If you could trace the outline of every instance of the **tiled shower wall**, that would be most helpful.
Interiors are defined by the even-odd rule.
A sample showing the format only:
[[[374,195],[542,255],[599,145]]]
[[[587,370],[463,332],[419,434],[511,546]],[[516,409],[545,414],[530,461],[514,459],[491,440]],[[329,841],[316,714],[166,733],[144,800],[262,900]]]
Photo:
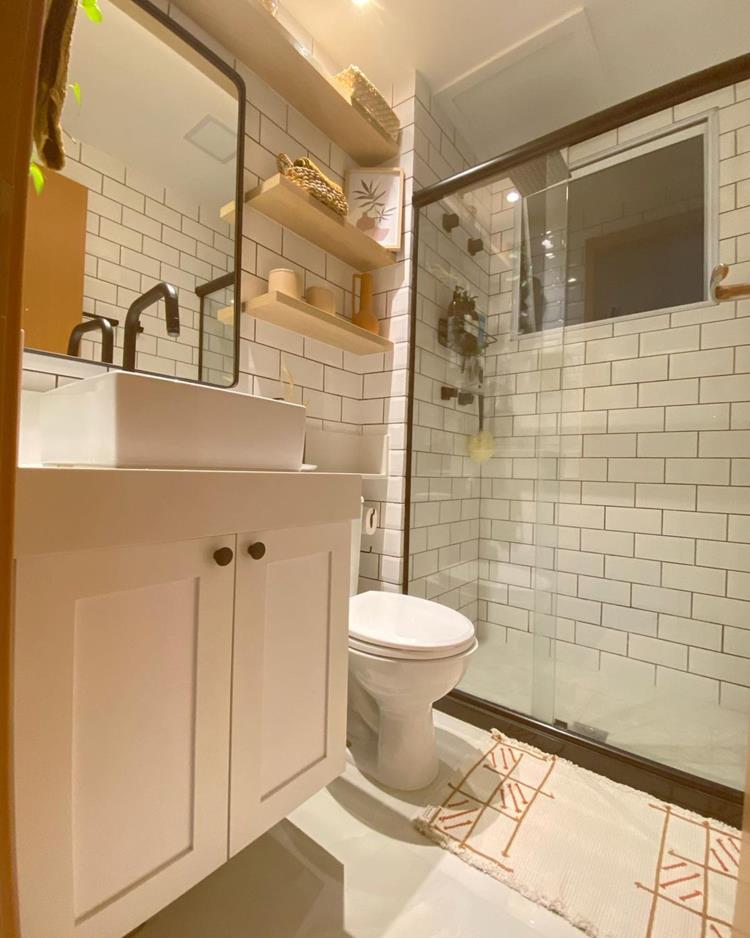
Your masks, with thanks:
[[[490,202],[480,195],[468,202],[456,199],[427,207],[420,220],[419,267],[417,305],[412,479],[409,592],[449,605],[476,621],[477,603],[480,490],[480,465],[468,458],[467,445],[470,435],[478,432],[477,383],[467,382],[466,370],[470,363],[439,342],[438,324],[446,315],[454,287],[461,287],[476,297],[477,309],[486,314],[489,288],[489,253],[484,249],[472,257],[467,250],[468,239],[480,237],[489,248]],[[468,384],[475,389],[472,402],[460,405],[456,396],[443,401],[440,390],[466,388]],[[460,223],[448,233],[443,226],[443,215],[456,212]]]
[[[511,331],[512,281],[500,272],[511,262],[500,254],[491,270],[491,304],[500,340],[487,357],[488,399],[494,399],[497,454],[482,471],[479,616],[482,627],[518,654],[531,653],[532,608],[544,613],[534,592],[534,567],[556,567],[556,601],[557,659],[600,672],[613,689],[657,688],[744,710],[750,701],[750,301],[732,302],[568,327],[538,335],[515,338]],[[750,86],[747,82],[692,101],[619,130],[619,140],[716,106],[720,131],[720,258],[732,266],[732,280],[750,279]],[[510,252],[515,218],[501,204],[506,181],[496,185],[492,235]],[[579,146],[591,154],[618,142],[615,132]],[[531,523],[532,507],[549,528]],[[543,546],[557,539],[555,556]]]

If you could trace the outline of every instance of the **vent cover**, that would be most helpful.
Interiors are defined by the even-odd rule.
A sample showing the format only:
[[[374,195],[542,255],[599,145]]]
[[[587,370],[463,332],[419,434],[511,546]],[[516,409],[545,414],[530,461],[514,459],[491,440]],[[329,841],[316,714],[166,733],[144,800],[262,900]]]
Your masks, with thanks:
[[[236,132],[223,124],[211,115],[207,115],[189,131],[185,135],[185,139],[214,159],[223,164],[230,162],[236,155]]]

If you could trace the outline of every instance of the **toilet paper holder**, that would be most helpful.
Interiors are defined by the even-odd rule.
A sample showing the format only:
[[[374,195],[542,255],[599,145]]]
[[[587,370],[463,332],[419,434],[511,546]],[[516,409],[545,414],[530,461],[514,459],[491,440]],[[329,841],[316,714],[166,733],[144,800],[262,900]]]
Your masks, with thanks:
[[[377,506],[369,506],[365,504],[363,508],[362,521],[362,529],[363,533],[369,536],[373,536],[377,530],[379,521],[378,510]]]

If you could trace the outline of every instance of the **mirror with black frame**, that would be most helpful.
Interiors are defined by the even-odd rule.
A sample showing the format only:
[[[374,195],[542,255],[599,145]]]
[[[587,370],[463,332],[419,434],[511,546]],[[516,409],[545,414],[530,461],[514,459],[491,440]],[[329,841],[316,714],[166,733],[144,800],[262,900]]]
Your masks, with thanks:
[[[99,0],[101,18],[92,19],[79,13],[72,38],[67,97],[61,120],[67,160],[59,173],[45,168],[32,174],[28,199],[23,292],[23,323],[26,349],[110,364],[119,367],[225,387],[236,384],[238,370],[241,213],[245,94],[242,78],[194,38],[145,0]]]

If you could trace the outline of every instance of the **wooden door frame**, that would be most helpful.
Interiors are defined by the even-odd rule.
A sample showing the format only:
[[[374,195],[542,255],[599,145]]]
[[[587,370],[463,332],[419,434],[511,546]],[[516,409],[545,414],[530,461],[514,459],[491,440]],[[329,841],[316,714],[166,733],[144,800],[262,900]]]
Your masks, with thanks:
[[[750,800],[746,796],[744,805],[743,824],[739,871],[732,938],[750,938]],[[748,754],[746,781],[746,792],[750,784],[750,750]]]
[[[19,403],[20,357],[21,287],[28,170],[35,93],[45,7],[44,0],[20,0],[0,4],[0,34],[3,38],[0,59],[0,85],[10,93],[0,96],[0,125],[5,129],[0,138],[0,933],[7,938],[18,938],[18,925],[14,865],[12,787],[12,657],[12,570],[15,476]]]

